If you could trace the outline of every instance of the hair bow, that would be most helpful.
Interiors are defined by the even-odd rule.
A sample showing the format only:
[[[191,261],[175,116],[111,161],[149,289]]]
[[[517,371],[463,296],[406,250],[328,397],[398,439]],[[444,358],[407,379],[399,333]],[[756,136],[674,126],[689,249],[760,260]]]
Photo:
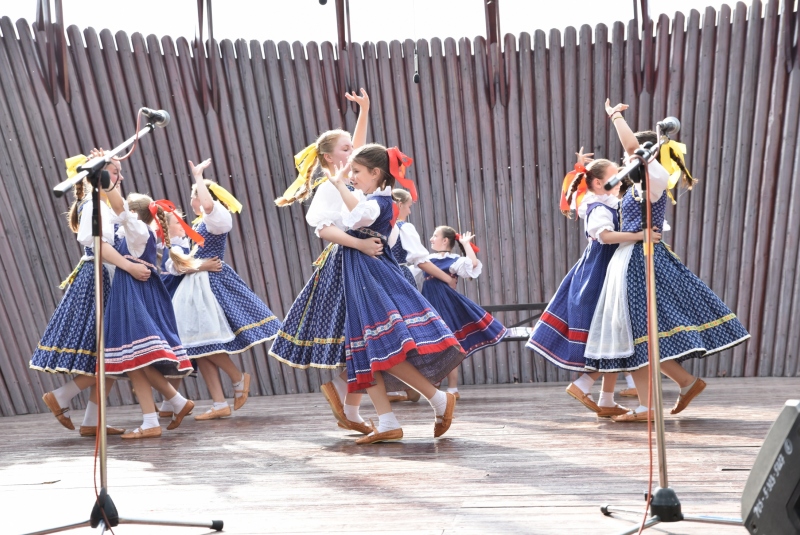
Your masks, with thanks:
[[[168,213],[172,213],[186,233],[188,237],[200,246],[204,246],[204,238],[187,224],[183,219],[174,214],[176,207],[171,201],[164,199],[150,202],[149,207],[151,215],[157,219],[158,209],[159,208]],[[159,239],[163,244],[165,240],[164,234],[160,224],[159,224],[156,231]]]
[[[233,195],[220,185],[216,183],[210,183],[208,188],[230,212],[239,213],[242,211],[243,206]]]
[[[88,161],[88,159],[85,155],[81,154],[66,159],[65,161],[67,178],[72,178],[78,173],[77,168]]]
[[[298,175],[294,182],[286,189],[282,196],[283,200],[290,201],[294,200],[296,194],[305,183],[309,170],[316,163],[318,156],[317,143],[313,143],[294,156],[295,162],[295,166],[298,172]]]
[[[413,160],[409,157],[401,152],[397,147],[392,147],[387,149],[389,160],[390,173],[401,186],[408,190],[411,195],[413,201],[417,201],[418,197],[416,187],[412,180],[405,177],[405,172],[407,168],[413,164]]]
[[[469,242],[469,244],[474,252],[475,252],[477,255],[480,251],[479,247],[474,244],[473,242]],[[455,239],[460,242],[461,238],[461,234],[460,233],[456,233],[455,235]]]

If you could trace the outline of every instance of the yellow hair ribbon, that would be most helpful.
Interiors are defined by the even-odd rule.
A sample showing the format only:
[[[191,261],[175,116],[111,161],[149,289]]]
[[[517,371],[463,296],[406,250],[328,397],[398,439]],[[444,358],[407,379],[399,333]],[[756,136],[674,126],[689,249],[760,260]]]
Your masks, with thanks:
[[[316,143],[308,146],[294,156],[296,169],[298,170],[298,176],[292,184],[285,191],[282,196],[286,201],[292,201],[295,197],[296,193],[304,186],[309,170],[316,163],[318,156]]]
[[[672,140],[667,141],[669,142],[663,144],[660,149],[659,161],[669,175],[667,190],[668,195],[673,204],[677,204],[671,191],[678,183],[683,173],[681,167],[677,163],[681,163],[685,169],[684,156],[687,151],[686,145]],[[693,180],[687,169],[686,175],[690,182]],[[673,153],[679,160],[673,159]]]
[[[85,155],[80,154],[66,159],[65,161],[67,178],[71,178],[78,174],[77,168],[89,160]]]
[[[229,211],[235,213],[241,213],[243,205],[229,192],[219,184],[213,183],[208,186],[208,188]]]

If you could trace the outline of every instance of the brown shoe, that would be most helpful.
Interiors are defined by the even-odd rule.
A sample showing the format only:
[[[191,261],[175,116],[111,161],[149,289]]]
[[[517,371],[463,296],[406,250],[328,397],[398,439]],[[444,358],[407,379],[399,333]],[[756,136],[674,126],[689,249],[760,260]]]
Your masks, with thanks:
[[[636,388],[626,388],[619,392],[620,397],[638,397],[638,393]]]
[[[612,407],[600,407],[600,412],[596,413],[598,417],[608,418],[614,416],[623,415],[631,410],[618,404],[614,404],[616,405]]]
[[[352,421],[348,419],[348,426],[343,425],[341,422],[337,422],[338,427],[343,429],[356,431],[361,433],[367,435],[374,430],[366,424],[366,422],[361,423]]]
[[[96,436],[97,426],[85,426],[81,425],[79,429],[80,436],[85,437],[91,437]],[[107,435],[121,435],[125,433],[125,429],[108,426],[106,427]]]
[[[403,438],[403,433],[402,428],[392,430],[380,433],[373,426],[369,429],[371,433],[373,433],[355,440],[356,444],[361,445],[371,444],[381,442],[387,442],[398,441]],[[372,425],[372,421],[369,422]]]
[[[585,406],[592,411],[596,413],[600,413],[600,407],[591,399],[590,395],[583,392],[578,386],[571,382],[566,389],[566,392],[571,396],[580,402]]]
[[[450,427],[452,423],[453,416],[456,403],[456,397],[451,393],[446,393],[447,399],[447,403],[445,411],[441,418],[441,423],[435,423],[434,430],[434,437],[437,438],[445,434]]]
[[[400,391],[402,392],[398,392],[388,393],[387,395],[390,402],[408,401],[408,394],[404,391]]]
[[[171,411],[158,411],[158,416],[161,418],[169,418],[171,419],[174,413]]]
[[[648,420],[653,421],[654,417],[654,411],[646,411],[639,413],[637,413],[632,410],[624,414],[613,416],[611,416],[611,419],[616,422],[647,422]],[[649,418],[647,417],[649,412]]]
[[[58,403],[55,396],[52,392],[46,392],[42,398],[46,405],[61,424],[61,425],[70,430],[74,430],[75,428],[70,418],[63,414],[69,411],[69,408],[61,408]]]
[[[241,396],[234,398],[234,410],[238,410],[243,407],[247,400],[249,395],[250,384],[251,376],[247,373],[243,373],[243,380],[244,382],[242,390],[234,390],[234,394],[241,394]]]
[[[217,419],[229,417],[233,414],[230,407],[229,404],[225,409],[221,409],[217,410],[212,408],[204,413],[195,416],[194,419],[200,421],[212,420]]]
[[[160,426],[159,427],[151,428],[143,430],[140,427],[130,432],[122,434],[121,437],[123,439],[133,439],[154,438],[162,436],[162,430]]]
[[[335,387],[331,381],[320,386],[321,391],[325,397],[329,404],[334,416],[345,428],[350,429],[344,410],[342,402]]]
[[[670,414],[677,414],[683,411],[695,397],[701,393],[706,388],[706,383],[701,378],[697,378],[694,384],[686,394],[679,396]]]
[[[179,427],[184,417],[190,413],[194,407],[194,402],[188,399],[183,409],[183,410],[173,416],[173,419],[168,426],[166,430],[173,430]]]
[[[454,396],[456,400],[460,400],[460,393],[458,392],[456,392],[451,394],[455,395]]]

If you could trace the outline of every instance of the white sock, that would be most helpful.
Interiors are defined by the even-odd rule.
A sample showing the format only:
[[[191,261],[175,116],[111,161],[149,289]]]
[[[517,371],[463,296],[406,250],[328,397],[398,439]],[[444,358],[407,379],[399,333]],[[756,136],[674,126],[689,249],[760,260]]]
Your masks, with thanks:
[[[82,426],[96,426],[98,417],[98,405],[91,401],[90,400],[87,404],[82,424]]]
[[[397,429],[401,428],[399,422],[393,412],[390,412],[379,416],[379,423],[377,428],[377,432],[380,433]]]
[[[344,404],[344,412],[347,419],[354,422],[363,423],[364,421],[362,417],[361,417],[359,413],[360,405],[350,405]]]
[[[447,396],[444,392],[437,390],[435,395],[428,400],[435,412],[436,420],[437,423],[441,423],[441,418],[444,414],[447,404]]]
[[[235,392],[235,398],[236,397],[242,397],[243,393],[244,392],[236,392],[238,390],[243,390],[244,386],[244,374],[242,374],[242,378],[239,382],[233,383],[233,388]]]
[[[573,382],[573,384],[579,387],[581,391],[585,394],[589,393],[595,381],[595,380],[591,378],[588,374],[582,374],[578,379]]]
[[[628,389],[629,388],[636,388],[635,383],[631,374],[626,372],[625,377]]]
[[[696,384],[697,378],[695,378],[693,382],[688,385],[687,386],[680,389],[680,394],[683,395],[687,394],[691,388]]]
[[[80,389],[77,385],[74,380],[72,380],[52,392],[61,408],[69,408],[71,399],[78,395],[80,393]]]
[[[229,406],[227,402],[214,402],[213,405],[213,410],[223,410],[227,408]]]
[[[647,407],[643,405],[641,405],[635,409],[635,413],[643,413],[648,411]]]
[[[141,426],[140,426],[142,430],[158,427],[160,426],[157,413],[154,412],[152,413],[143,414],[143,422]]]
[[[165,399],[166,400],[163,400],[159,409],[159,411],[164,412],[173,412],[173,409],[170,403],[170,402]]]
[[[614,398],[614,392],[601,392],[598,404],[598,406],[603,407],[614,407],[616,404]]]
[[[449,393],[455,394],[458,393],[458,389],[457,387],[451,388],[448,387],[447,390],[448,394]]]
[[[178,392],[174,397],[168,400],[175,413],[179,413],[183,409],[186,404],[187,400]]]
[[[335,375],[332,382],[336,390],[339,397],[343,404],[348,391],[347,385],[346,381],[342,379],[340,375]]]

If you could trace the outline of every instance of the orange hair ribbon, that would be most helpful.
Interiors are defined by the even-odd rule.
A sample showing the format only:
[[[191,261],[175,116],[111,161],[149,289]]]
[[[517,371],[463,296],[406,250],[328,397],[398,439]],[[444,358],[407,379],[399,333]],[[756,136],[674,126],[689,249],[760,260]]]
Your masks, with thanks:
[[[168,213],[172,213],[186,233],[189,238],[201,247],[204,245],[204,238],[187,224],[183,219],[174,214],[176,207],[171,201],[164,199],[150,202],[149,209],[154,218],[157,218],[158,208],[160,208]],[[160,224],[158,226],[157,231],[157,235],[162,244],[164,241],[164,235]]]
[[[401,152],[397,147],[392,147],[387,149],[389,160],[390,173],[401,186],[409,191],[414,202],[418,199],[416,187],[412,180],[405,178],[405,172],[407,168],[413,164],[413,160],[409,157]]]

